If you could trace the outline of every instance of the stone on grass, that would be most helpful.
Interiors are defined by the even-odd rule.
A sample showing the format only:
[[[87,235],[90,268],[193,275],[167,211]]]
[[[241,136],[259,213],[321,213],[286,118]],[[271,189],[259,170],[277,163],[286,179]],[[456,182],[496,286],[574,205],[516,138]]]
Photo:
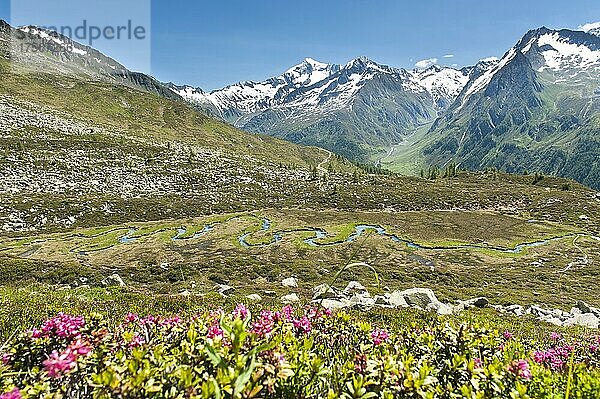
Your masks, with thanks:
[[[300,299],[296,293],[292,293],[281,297],[281,302],[285,304],[289,304],[296,303],[300,301]]]
[[[227,296],[232,294],[235,290],[235,288],[231,286],[224,284],[218,284],[214,287],[217,292],[223,296]]]
[[[406,301],[405,299],[402,291],[394,291],[388,294],[385,294],[385,296],[387,303],[388,304],[395,307],[408,307],[409,305]]]
[[[298,282],[296,278],[292,277],[284,279],[282,282],[281,282],[284,287],[297,288],[298,286]]]
[[[110,276],[107,277],[101,281],[101,284],[105,287],[114,287],[116,286],[125,287],[126,285],[122,279],[119,275],[115,273]]]
[[[259,295],[255,293],[246,296],[247,299],[254,302],[258,302],[262,301],[262,297]]]
[[[368,291],[360,282],[356,281],[350,281],[346,287],[343,291],[344,294],[348,296],[352,296],[357,294],[363,296],[370,296],[370,295]]]
[[[327,284],[320,284],[320,285],[313,288],[313,300],[322,299],[339,298],[340,296],[336,289],[331,287]]]

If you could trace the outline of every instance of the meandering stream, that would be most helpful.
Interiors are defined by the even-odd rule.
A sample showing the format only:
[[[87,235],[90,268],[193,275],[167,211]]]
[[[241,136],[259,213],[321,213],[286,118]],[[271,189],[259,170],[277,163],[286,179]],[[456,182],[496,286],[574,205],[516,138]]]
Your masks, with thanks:
[[[274,232],[270,242],[254,244],[248,242],[248,238],[255,232],[248,232],[239,237],[239,242],[242,247],[248,248],[266,247],[282,240],[284,234],[303,232],[310,232],[314,233],[314,237],[307,238],[303,242],[314,247],[323,247],[334,246],[353,242],[360,238],[367,232],[373,232],[394,242],[403,244],[410,248],[424,250],[453,250],[466,249],[489,250],[498,252],[520,254],[524,249],[544,245],[554,241],[576,236],[577,234],[573,233],[541,240],[532,241],[518,244],[513,248],[508,248],[483,244],[461,244],[450,246],[433,246],[423,245],[400,237],[387,231],[384,227],[376,225],[362,224],[355,226],[355,231],[346,238],[338,241],[328,242],[318,242],[328,236],[325,230],[317,228],[305,228],[294,230],[289,230]],[[271,227],[271,223],[269,219],[264,219],[262,225],[261,231],[265,232],[269,231]]]
[[[172,227],[160,229],[144,234],[139,234],[140,228],[130,227],[125,234],[117,238],[117,244],[131,244],[149,235],[176,230],[170,238],[173,241],[185,241],[197,239],[213,231],[218,224],[241,218],[249,218],[261,221],[260,228],[245,232],[238,237],[238,242],[242,248],[263,248],[277,243],[283,240],[284,236],[301,233],[308,233],[312,236],[302,240],[307,245],[313,247],[330,247],[354,242],[367,234],[375,234],[412,249],[437,251],[469,249],[518,254],[528,248],[540,246],[552,242],[579,235],[600,241],[600,237],[579,233],[571,233],[559,236],[517,244],[514,248],[489,245],[485,243],[474,244],[438,245],[430,245],[418,243],[389,232],[383,227],[379,225],[361,224],[354,226],[354,231],[345,238],[334,241],[326,241],[328,234],[323,228],[305,227],[286,230],[272,231],[272,221],[267,218],[262,218],[252,215],[237,215],[225,220],[206,224],[200,229],[191,234],[186,227]],[[70,252],[75,252],[81,255],[113,247],[115,243],[98,249],[81,250],[81,246],[72,248]],[[266,234],[269,239],[252,243],[251,236],[257,233]],[[40,247],[34,247],[20,255],[26,257],[33,255]],[[90,238],[98,238],[119,229],[114,229],[89,237]],[[39,243],[38,239],[31,244]],[[88,238],[80,235],[76,237]]]

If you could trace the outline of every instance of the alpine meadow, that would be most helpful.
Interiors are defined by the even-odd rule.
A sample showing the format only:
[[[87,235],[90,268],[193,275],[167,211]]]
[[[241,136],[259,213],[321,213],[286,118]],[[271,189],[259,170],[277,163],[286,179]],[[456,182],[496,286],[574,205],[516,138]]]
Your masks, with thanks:
[[[445,399],[529,398],[600,399],[600,123],[600,21],[600,6],[591,0],[571,6],[552,0],[546,5],[512,1],[490,5],[470,0],[416,4],[400,1],[298,3],[270,0],[261,3],[134,0],[130,3],[81,1],[52,5],[36,0],[13,0],[0,8],[0,399],[168,398]]]

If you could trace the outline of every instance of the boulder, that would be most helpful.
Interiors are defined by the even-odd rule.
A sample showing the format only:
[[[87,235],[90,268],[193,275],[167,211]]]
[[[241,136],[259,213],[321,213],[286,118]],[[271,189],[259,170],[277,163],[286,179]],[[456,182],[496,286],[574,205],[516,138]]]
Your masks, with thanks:
[[[600,326],[600,320],[597,316],[592,313],[581,313],[583,314],[578,314],[567,320],[564,323],[565,326],[569,326],[576,325],[596,329]]]
[[[434,311],[440,314],[450,314],[454,313],[454,308],[451,306],[443,303],[439,301],[431,289],[417,288],[413,288],[402,291],[395,291],[385,295],[388,302],[395,307],[406,307],[413,306],[419,309],[424,310]]]
[[[297,288],[298,286],[298,282],[296,278],[292,277],[284,279],[282,282],[281,282],[284,287]]]
[[[333,287],[331,287],[327,284],[321,284],[313,288],[313,300],[320,299],[340,298],[342,297],[338,291],[338,290]]]
[[[281,297],[281,302],[285,304],[288,304],[300,302],[300,299],[296,293],[292,293]]]
[[[214,287],[217,292],[223,296],[227,296],[232,294],[235,290],[235,288],[231,286],[224,284],[218,284]]]
[[[451,306],[438,301],[439,302],[434,302],[430,303],[426,306],[425,310],[430,311],[435,311],[437,314],[442,315],[449,315],[454,313],[454,308]]]
[[[465,310],[466,308],[465,304],[459,301],[459,302],[457,305],[453,306],[453,313],[457,314]]]
[[[323,308],[330,309],[340,309],[348,307],[352,305],[346,301],[342,300],[332,299],[325,299],[321,300],[318,300],[313,302],[319,303]]]
[[[262,297],[259,295],[254,293],[246,296],[247,299],[254,302],[258,302],[262,301]]]
[[[582,301],[578,301],[574,307],[584,314],[587,313],[591,313],[597,316],[598,317],[600,317],[600,309],[596,308],[593,307]]]
[[[480,297],[476,298],[470,299],[466,301],[461,301],[460,303],[464,304],[466,308],[476,307],[477,308],[484,308],[488,307],[489,303],[489,300],[485,297]]]
[[[107,277],[101,281],[102,286],[107,287],[114,287],[116,286],[125,287],[126,285],[122,279],[119,275],[115,273],[110,276]]]
[[[552,311],[547,309],[541,308],[542,307],[535,305],[533,305],[528,308],[525,311],[526,314],[531,314],[537,317],[548,316],[552,315]]]
[[[346,300],[354,307],[362,308],[363,307],[373,307],[375,304],[375,300],[369,296],[367,296],[359,294],[355,294],[350,299]]]
[[[393,291],[392,293],[386,294],[385,293],[385,298],[388,305],[390,305],[394,307],[408,307],[409,305],[406,301],[402,292],[403,291]]]
[[[357,281],[350,281],[346,287],[343,291],[343,293],[347,296],[359,295],[364,296],[370,297],[370,295],[366,288],[359,282]]]
[[[425,309],[431,304],[436,304],[441,302],[436,298],[434,293],[431,289],[417,288],[414,288],[402,291],[398,295],[403,296],[406,303],[411,306],[415,306],[421,309]]]
[[[383,307],[396,307],[392,304],[391,304],[387,296],[376,295],[373,299],[374,302],[376,306]]]
[[[524,313],[524,307],[520,305],[508,305],[503,308],[505,312],[511,313],[517,316],[522,316]]]

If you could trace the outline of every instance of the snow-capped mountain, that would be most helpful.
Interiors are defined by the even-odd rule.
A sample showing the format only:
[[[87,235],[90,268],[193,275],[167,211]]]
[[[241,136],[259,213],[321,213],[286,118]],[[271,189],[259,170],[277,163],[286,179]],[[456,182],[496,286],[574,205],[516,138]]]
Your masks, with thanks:
[[[404,89],[417,93],[428,93],[442,109],[458,95],[468,80],[467,71],[434,65],[426,69],[409,71],[390,67],[378,64],[365,57],[360,57],[343,66],[323,63],[307,57],[303,62],[291,68],[281,75],[261,82],[245,81],[208,93],[197,87],[170,85],[174,91],[189,101],[213,107],[223,116],[230,110],[234,109],[242,113],[258,112],[282,105],[293,104],[297,106],[323,105],[333,102],[332,106],[347,106],[353,95],[363,86],[366,81],[374,79],[378,74],[386,74],[396,77]],[[329,87],[332,82],[335,87]]]
[[[328,64],[309,58],[280,75],[261,82],[242,82],[208,93],[198,88],[170,85],[173,91],[187,100],[244,129],[283,137],[300,143],[319,145],[355,158],[363,157],[367,146],[388,145],[399,141],[416,126],[434,118],[451,104],[467,82],[469,70],[465,69],[460,70],[435,65],[423,70],[407,70],[381,65],[365,57],[358,57],[344,65]]]
[[[141,73],[131,71],[118,62],[93,48],[79,43],[57,32],[30,25],[14,28],[4,21],[0,19],[0,51],[10,56],[11,64],[14,68],[20,68],[25,72],[29,71],[85,77],[85,78],[123,85],[138,89],[155,93],[168,98],[180,98],[176,94],[152,77]]]
[[[452,159],[472,168],[492,166],[513,172],[529,169],[570,176],[597,188],[600,183],[600,91],[600,37],[590,32],[566,30],[552,30],[544,27],[530,31],[497,61],[489,65],[477,65],[464,88],[454,103],[434,125],[430,134],[439,138],[424,150],[428,163],[442,164]]]

